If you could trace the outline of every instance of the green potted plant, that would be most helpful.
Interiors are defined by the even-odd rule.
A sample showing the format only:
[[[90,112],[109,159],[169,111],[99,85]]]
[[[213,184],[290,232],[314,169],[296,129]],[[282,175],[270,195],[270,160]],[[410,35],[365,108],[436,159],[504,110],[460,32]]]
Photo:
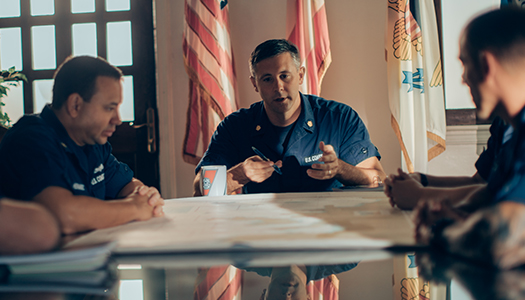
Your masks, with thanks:
[[[9,127],[11,121],[7,113],[2,110],[5,105],[2,98],[6,96],[10,86],[14,86],[18,85],[20,80],[28,81],[25,75],[19,72],[15,71],[15,67],[12,67],[7,70],[0,70],[0,124],[4,127]]]

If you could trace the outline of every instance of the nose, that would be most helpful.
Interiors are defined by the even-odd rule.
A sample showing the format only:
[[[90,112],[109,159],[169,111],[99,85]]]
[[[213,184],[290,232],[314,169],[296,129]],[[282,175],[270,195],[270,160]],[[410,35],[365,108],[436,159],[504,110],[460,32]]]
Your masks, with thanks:
[[[117,109],[116,108],[115,113],[111,120],[111,124],[113,124],[117,126],[119,126],[122,122],[119,109]]]
[[[284,90],[284,82],[282,80],[278,79],[276,81],[276,90],[280,92]]]

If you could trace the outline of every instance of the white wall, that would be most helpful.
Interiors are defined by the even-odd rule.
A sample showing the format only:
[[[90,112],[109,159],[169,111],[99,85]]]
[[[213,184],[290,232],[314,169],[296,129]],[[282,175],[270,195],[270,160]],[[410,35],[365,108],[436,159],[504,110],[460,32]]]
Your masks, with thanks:
[[[459,40],[461,31],[473,17],[487,10],[499,7],[501,0],[458,0],[452,1],[442,0],[443,46],[445,96],[447,109],[460,109],[475,108],[474,104],[472,100],[467,86],[462,84],[461,76],[463,71],[462,65],[459,59]]]
[[[390,125],[390,115],[387,96],[386,63],[384,57],[384,32],[386,12],[386,1],[359,1],[331,0],[326,3],[333,61],[327,72],[323,83],[321,96],[348,104],[358,112],[369,129],[372,140],[382,155],[381,163],[387,173],[393,173],[400,165],[400,148]],[[184,69],[182,52],[183,10],[184,0],[156,0],[157,40],[158,102],[159,117],[161,184],[162,193],[165,198],[191,196],[194,167],[182,161],[182,144],[184,136],[188,103],[188,78]],[[251,86],[249,79],[248,59],[251,52],[259,43],[271,38],[285,38],[286,14],[286,0],[242,1],[229,1],[231,32],[231,37],[237,70],[238,87],[241,107],[246,107],[260,99]]]

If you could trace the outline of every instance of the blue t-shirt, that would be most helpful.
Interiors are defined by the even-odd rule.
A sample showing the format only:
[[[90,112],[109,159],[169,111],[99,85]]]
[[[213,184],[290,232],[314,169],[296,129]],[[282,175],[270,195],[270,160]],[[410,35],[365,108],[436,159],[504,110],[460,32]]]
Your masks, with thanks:
[[[513,201],[525,204],[525,110],[524,108],[516,118],[517,124],[511,138],[502,148],[501,152],[498,157],[488,183],[488,189],[494,196],[494,202],[497,203],[504,201]]]
[[[70,138],[67,132],[50,107],[46,105],[41,114],[23,116],[6,134],[0,144],[0,189],[6,196],[17,199],[30,200],[50,185],[69,189],[74,195],[84,195],[102,199],[115,199],[122,188],[132,180],[133,173],[127,165],[118,161],[111,153],[112,148],[109,143],[102,145],[87,145],[80,147]]]
[[[226,165],[228,169],[242,162],[255,154],[252,150],[252,146],[261,151],[266,157],[275,162],[279,160],[283,160],[282,175],[275,173],[265,181],[261,183],[250,182],[243,187],[243,193],[293,192],[326,191],[343,185],[334,178],[327,180],[316,180],[307,175],[306,170],[323,155],[318,145],[322,141],[333,146],[338,157],[349,164],[354,166],[371,157],[380,157],[378,150],[371,142],[368,131],[357,113],[350,106],[334,101],[329,101],[313,95],[301,95],[302,109],[299,118],[290,129],[290,133],[283,134],[277,139],[274,126],[268,119],[262,101],[252,104],[249,109],[242,109],[231,114],[220,123],[211,140],[209,147],[196,168],[195,173],[199,171],[202,166],[211,165]],[[282,150],[278,145],[282,142],[286,142]]]

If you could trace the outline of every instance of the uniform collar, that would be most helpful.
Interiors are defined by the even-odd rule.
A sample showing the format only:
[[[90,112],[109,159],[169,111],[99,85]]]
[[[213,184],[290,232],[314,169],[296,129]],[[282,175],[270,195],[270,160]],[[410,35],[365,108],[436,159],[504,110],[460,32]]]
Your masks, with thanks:
[[[67,131],[56,115],[52,109],[50,104],[46,104],[41,113],[41,117],[46,123],[52,127],[57,134],[60,140],[61,144],[68,152],[75,152],[74,149],[81,148],[72,140]]]
[[[309,133],[313,133],[316,126],[313,111],[311,105],[306,96],[301,93],[300,92],[302,110],[296,122],[297,125],[295,130],[301,128],[305,131]],[[260,108],[256,115],[255,121],[254,125],[252,129],[252,135],[255,136],[263,134],[273,126],[265,112],[263,100],[260,103]]]
[[[521,111],[518,116],[519,123],[517,127],[524,127],[525,125],[525,106]]]

